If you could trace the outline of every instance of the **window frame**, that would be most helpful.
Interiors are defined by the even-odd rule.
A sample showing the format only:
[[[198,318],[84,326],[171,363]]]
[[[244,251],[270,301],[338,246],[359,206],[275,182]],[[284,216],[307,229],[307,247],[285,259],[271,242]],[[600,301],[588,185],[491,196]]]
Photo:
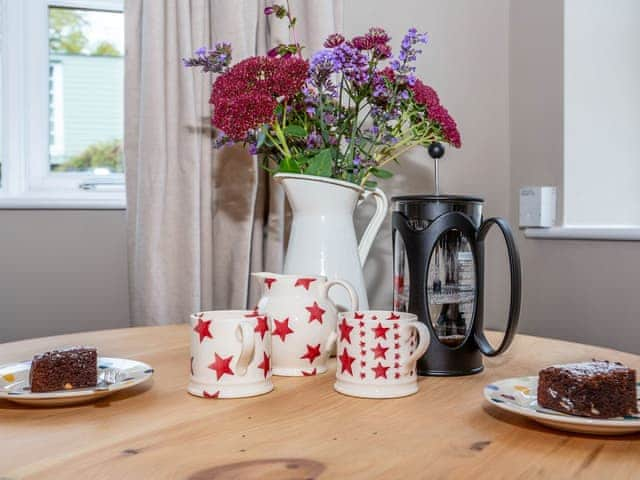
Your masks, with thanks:
[[[0,208],[77,208],[118,209],[126,208],[124,174],[112,174],[106,179],[81,173],[50,171],[49,145],[49,62],[48,7],[58,7],[123,12],[124,0],[34,0],[24,1],[0,0],[2,11],[2,35],[0,43],[2,65],[0,70],[2,131],[2,184],[0,188]],[[116,183],[105,188],[86,188],[94,185],[93,179],[110,180]]]

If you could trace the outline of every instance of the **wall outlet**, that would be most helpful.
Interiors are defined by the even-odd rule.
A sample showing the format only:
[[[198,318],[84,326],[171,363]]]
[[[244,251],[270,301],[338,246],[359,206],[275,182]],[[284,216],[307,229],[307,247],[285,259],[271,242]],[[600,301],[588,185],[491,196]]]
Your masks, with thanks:
[[[528,186],[520,188],[520,214],[519,223],[520,227],[551,227],[555,224],[556,218],[557,188],[552,186]]]

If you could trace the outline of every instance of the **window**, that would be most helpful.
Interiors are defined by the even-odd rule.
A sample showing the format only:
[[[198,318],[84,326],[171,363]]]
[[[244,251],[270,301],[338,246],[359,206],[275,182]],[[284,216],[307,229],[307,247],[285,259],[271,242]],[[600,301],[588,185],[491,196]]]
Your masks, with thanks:
[[[0,119],[12,118],[12,122],[3,122],[3,137],[0,141],[1,162],[0,207],[20,206],[85,207],[124,207],[123,130],[124,58],[124,25],[123,0],[0,0],[1,15],[0,26]]]
[[[565,162],[565,223],[571,226],[640,226],[640,89],[640,3],[636,0],[617,0],[613,2],[598,0],[565,0],[565,84],[564,88]]]

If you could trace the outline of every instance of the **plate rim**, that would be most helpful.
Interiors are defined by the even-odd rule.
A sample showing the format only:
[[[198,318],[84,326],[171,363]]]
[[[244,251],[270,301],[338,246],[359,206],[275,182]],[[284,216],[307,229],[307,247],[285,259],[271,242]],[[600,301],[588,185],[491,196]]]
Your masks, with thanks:
[[[507,402],[495,402],[489,392],[496,392],[490,386],[500,384],[509,381],[516,381],[520,379],[525,379],[530,382],[535,381],[537,385],[538,376],[518,376],[495,381],[485,385],[483,389],[483,394],[486,401],[490,404],[502,409],[537,420],[542,419],[552,422],[586,426],[603,427],[611,427],[640,430],[640,419],[618,420],[620,419],[600,419],[567,415],[560,412],[556,413],[551,413],[541,412]],[[638,390],[638,383],[636,387]]]
[[[128,388],[135,386],[146,381],[154,375],[154,369],[149,364],[135,359],[115,357],[106,357],[98,356],[97,361],[98,365],[102,361],[124,361],[131,362],[140,366],[145,367],[141,377],[127,381],[110,385],[106,388],[96,389],[96,387],[89,387],[89,389],[68,390],[70,391],[59,390],[51,392],[40,392],[38,393],[28,392],[13,395],[10,391],[0,390],[0,398],[11,401],[20,399],[33,401],[85,397],[92,397],[98,394],[102,396]],[[21,361],[0,365],[0,371],[8,368],[28,365],[26,369],[30,369],[31,360]]]

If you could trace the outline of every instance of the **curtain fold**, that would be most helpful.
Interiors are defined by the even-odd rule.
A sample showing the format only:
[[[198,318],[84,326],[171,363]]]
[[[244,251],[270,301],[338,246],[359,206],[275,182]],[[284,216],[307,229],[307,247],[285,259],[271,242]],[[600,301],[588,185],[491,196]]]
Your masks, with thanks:
[[[284,196],[259,167],[257,160],[238,146],[215,151],[211,147],[210,110],[208,102],[212,78],[182,66],[181,59],[203,45],[209,46],[218,41],[232,42],[234,61],[265,52],[271,46],[287,39],[286,22],[277,24],[263,16],[265,0],[126,0],[125,5],[125,158],[127,197],[130,299],[133,326],[186,322],[190,312],[207,309],[244,308],[255,301],[255,292],[250,293],[249,273],[253,270],[280,270],[282,265],[285,216]],[[340,29],[342,18],[341,0],[322,1],[291,1],[303,42],[312,50],[319,47],[326,35]]]

